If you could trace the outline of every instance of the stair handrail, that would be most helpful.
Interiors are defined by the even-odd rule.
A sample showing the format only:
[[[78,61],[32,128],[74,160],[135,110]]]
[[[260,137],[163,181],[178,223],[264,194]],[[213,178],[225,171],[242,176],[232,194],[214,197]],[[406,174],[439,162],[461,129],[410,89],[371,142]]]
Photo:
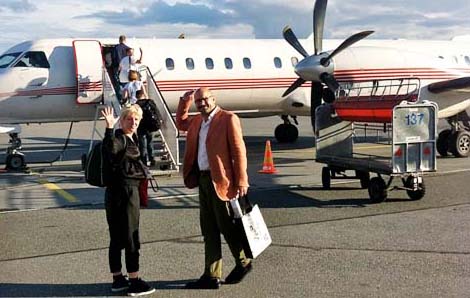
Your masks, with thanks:
[[[166,149],[175,168],[175,170],[179,170],[180,161],[179,160],[179,130],[177,129],[175,121],[169,108],[164,98],[152,73],[148,66],[142,66],[140,67],[146,70],[147,85],[148,95],[155,103],[159,112],[163,122],[160,129],[162,139]]]

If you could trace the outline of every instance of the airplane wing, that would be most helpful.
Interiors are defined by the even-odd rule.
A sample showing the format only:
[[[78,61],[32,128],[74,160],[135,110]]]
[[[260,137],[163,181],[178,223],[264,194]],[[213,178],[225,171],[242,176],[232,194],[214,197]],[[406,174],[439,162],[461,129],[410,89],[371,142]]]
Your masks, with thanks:
[[[427,87],[430,92],[434,93],[455,92],[462,93],[460,92],[466,93],[470,93],[470,77],[463,77],[461,78],[455,79],[433,83],[428,85]]]

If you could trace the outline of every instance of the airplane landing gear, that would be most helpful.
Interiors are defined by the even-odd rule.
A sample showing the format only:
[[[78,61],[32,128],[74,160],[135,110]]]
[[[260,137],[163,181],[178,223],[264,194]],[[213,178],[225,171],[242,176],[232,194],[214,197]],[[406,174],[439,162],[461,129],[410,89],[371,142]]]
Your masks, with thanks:
[[[438,137],[436,144],[436,148],[439,154],[444,157],[450,153],[456,157],[468,157],[470,154],[470,132],[464,129],[461,129],[459,123],[454,119],[448,121],[452,125],[452,129],[448,129],[441,132]]]
[[[284,122],[276,127],[275,132],[275,136],[276,140],[280,143],[291,143],[296,141],[298,137],[298,130],[296,126],[292,124],[288,118],[288,115],[282,115],[281,117]],[[298,124],[296,117],[297,116],[291,116],[294,121],[295,124]]]
[[[25,160],[24,158],[24,154],[19,151],[22,147],[20,146],[22,145],[21,140],[18,136],[18,133],[9,133],[10,139],[9,143],[11,144],[7,149],[7,154],[5,163],[6,165],[6,169],[11,170],[20,170],[25,168],[26,166]]]

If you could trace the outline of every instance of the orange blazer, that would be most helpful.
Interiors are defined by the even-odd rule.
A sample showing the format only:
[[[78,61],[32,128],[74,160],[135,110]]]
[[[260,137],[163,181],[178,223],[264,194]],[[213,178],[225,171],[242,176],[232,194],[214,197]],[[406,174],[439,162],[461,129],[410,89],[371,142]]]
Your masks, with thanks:
[[[219,108],[219,110],[214,116],[210,125],[206,141],[206,145],[211,175],[215,190],[220,199],[226,201],[235,198],[239,186],[249,186],[248,182],[246,149],[238,116],[231,112],[223,110]],[[194,188],[198,186],[198,180],[199,176],[197,159],[198,145],[198,138],[201,125],[203,119],[200,114],[193,117],[189,117],[188,112],[191,105],[192,101],[188,101],[180,100],[176,115],[176,122],[177,128],[181,131],[187,131],[186,143],[183,168],[184,184],[189,188]]]

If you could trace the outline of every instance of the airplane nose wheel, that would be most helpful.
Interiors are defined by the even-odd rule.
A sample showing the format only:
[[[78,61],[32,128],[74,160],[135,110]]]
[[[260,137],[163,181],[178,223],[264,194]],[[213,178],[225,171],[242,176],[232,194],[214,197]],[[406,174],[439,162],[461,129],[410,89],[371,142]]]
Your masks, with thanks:
[[[6,168],[9,170],[20,170],[24,168],[25,168],[25,162],[23,154],[17,153],[13,154],[10,154],[7,156],[5,164],[6,164]]]
[[[24,169],[26,166],[24,155],[24,154],[18,151],[22,149],[22,143],[20,138],[19,137],[18,133],[12,133],[8,135],[10,136],[9,144],[10,143],[11,144],[7,149],[7,154],[5,162],[6,168],[8,170],[14,170],[12,171]]]

